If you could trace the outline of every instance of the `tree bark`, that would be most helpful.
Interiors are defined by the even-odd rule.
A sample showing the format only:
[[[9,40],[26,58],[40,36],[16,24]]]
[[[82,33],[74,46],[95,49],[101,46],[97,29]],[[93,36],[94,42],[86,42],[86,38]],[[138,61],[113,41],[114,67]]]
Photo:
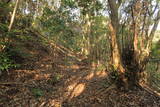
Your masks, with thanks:
[[[111,14],[110,12],[111,24],[109,26],[111,39],[112,57],[112,62],[114,69],[118,74],[118,82],[117,80],[118,84],[117,85],[121,87],[125,87],[123,88],[128,89],[128,84],[127,80],[128,81],[126,77],[125,79],[125,73],[126,71],[123,65],[121,56],[122,56],[120,52],[120,47],[119,47],[120,45],[118,43],[119,39],[118,41],[119,36],[118,38],[119,34],[118,36],[119,29],[119,25],[118,12],[118,5],[119,5],[121,4],[116,4],[116,1],[114,0],[108,0],[109,6],[110,6]]]

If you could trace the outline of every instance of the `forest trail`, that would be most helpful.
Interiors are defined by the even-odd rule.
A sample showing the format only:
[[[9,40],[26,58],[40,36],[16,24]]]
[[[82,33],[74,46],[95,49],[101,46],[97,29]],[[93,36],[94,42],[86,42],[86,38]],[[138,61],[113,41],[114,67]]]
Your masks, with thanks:
[[[41,47],[34,43],[27,47],[28,49],[31,48],[36,49],[30,53],[34,53],[34,56],[30,59],[24,61],[23,64],[24,65],[21,69],[17,70],[11,70],[8,75],[3,75],[0,81],[0,107],[17,107],[21,106],[26,107],[160,107],[160,99],[157,97],[148,93],[147,91],[137,89],[132,91],[129,91],[125,93],[120,91],[116,89],[114,85],[111,85],[107,78],[107,73],[104,71],[95,71],[94,67],[90,67],[87,63],[82,61],[78,61],[75,57],[68,56],[58,51],[52,50],[48,52]]]
[[[160,107],[160,35],[160,29],[158,29],[160,22],[160,0],[0,0],[0,83],[0,107]]]

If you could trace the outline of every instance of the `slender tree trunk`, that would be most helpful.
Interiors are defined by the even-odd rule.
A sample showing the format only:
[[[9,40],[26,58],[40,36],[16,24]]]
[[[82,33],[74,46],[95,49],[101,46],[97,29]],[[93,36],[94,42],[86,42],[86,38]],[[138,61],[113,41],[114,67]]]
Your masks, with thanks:
[[[16,0],[16,2],[12,15],[8,29],[8,31],[10,31],[12,27],[15,17],[17,8],[19,3],[19,0]]]

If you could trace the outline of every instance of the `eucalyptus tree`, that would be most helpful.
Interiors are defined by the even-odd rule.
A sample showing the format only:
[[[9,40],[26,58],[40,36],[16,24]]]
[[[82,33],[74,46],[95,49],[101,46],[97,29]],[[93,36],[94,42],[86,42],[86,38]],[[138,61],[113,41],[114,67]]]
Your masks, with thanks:
[[[114,67],[114,70],[118,73],[120,82],[122,82],[126,89],[127,87],[138,85],[140,81],[140,79],[142,79],[141,75],[144,70],[149,58],[152,42],[153,37],[157,27],[160,20],[160,4],[159,0],[108,0],[108,4],[110,20],[109,28],[110,30],[111,43],[112,53],[112,63]],[[123,31],[128,31],[129,33],[124,34]]]

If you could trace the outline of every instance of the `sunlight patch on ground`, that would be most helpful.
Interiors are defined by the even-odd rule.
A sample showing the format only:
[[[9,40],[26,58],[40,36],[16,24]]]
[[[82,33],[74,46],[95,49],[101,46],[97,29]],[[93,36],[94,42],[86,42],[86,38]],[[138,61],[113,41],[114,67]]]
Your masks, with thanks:
[[[47,106],[54,107],[61,107],[61,105],[60,101],[54,100],[50,100],[49,103],[51,103]],[[44,105],[39,106],[42,107],[44,107]]]
[[[34,78],[35,80],[39,80],[46,79],[50,78],[51,74],[43,74],[39,75],[41,74],[36,74]]]
[[[74,69],[79,69],[79,66],[77,65],[72,65],[71,68]]]
[[[84,78],[87,80],[89,80],[93,78],[94,74],[93,72],[89,74]]]
[[[107,76],[107,73],[104,71],[100,71],[96,72],[92,72],[85,77],[86,80],[90,80],[94,77],[102,78]]]
[[[107,75],[108,74],[104,71],[99,71],[101,72],[96,72],[96,76],[101,77],[106,77]]]
[[[71,94],[70,99],[74,98],[72,97],[77,97],[78,96],[84,91],[85,87],[85,83],[80,83],[82,84],[78,84],[73,90]]]
[[[74,88],[77,84],[78,83],[74,83],[70,85],[69,85],[67,89],[69,91],[73,90]]]

